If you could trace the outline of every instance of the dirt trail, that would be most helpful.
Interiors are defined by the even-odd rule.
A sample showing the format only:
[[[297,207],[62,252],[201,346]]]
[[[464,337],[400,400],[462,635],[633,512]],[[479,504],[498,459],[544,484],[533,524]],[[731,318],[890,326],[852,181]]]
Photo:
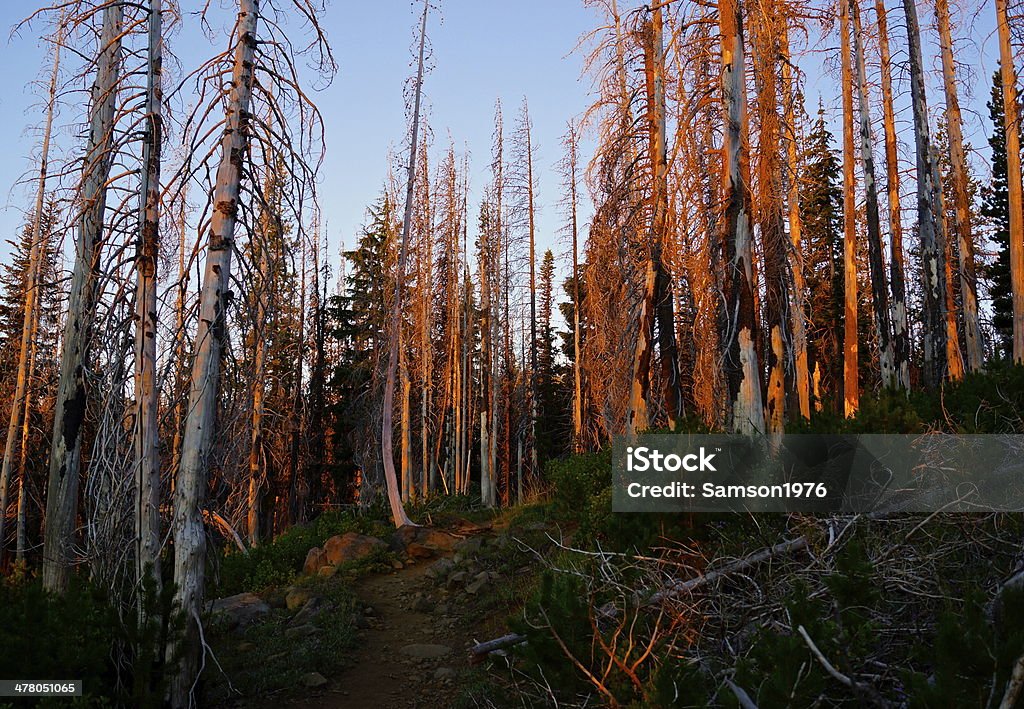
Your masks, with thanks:
[[[467,665],[466,644],[472,637],[472,623],[466,622],[443,602],[435,607],[431,602],[423,600],[416,604],[417,595],[435,591],[436,587],[426,572],[437,559],[454,556],[454,551],[438,551],[436,557],[410,564],[399,570],[365,577],[356,582],[355,591],[360,601],[371,609],[365,616],[367,627],[359,631],[359,637],[346,666],[327,676],[328,686],[281,704],[322,709],[430,709],[451,707],[458,695],[457,676]]]

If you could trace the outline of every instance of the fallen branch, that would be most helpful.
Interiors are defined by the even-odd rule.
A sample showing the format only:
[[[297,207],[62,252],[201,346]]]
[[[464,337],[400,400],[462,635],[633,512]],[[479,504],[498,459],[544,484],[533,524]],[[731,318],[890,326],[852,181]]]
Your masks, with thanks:
[[[891,706],[888,702],[870,687],[854,680],[850,677],[846,676],[833,666],[816,645],[801,624],[797,630],[818,662],[832,677],[844,685],[858,693],[869,697],[876,705],[884,707]]]
[[[740,687],[730,680],[726,678],[725,682],[736,698],[741,708],[742,709],[759,709],[755,703],[744,689]]]
[[[238,534],[224,518],[218,513],[214,511],[204,510],[202,515],[210,522],[219,527],[226,532],[228,536],[232,538],[235,544],[242,554],[248,554],[248,550],[245,546],[241,538]]]

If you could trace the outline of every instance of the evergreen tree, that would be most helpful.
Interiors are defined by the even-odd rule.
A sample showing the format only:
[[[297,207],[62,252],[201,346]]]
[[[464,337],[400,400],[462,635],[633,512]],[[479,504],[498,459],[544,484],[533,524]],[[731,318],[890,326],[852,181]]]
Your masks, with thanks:
[[[808,294],[807,301],[809,313],[808,332],[809,369],[813,377],[817,367],[821,380],[821,393],[838,393],[842,381],[843,295],[843,197],[841,183],[841,163],[839,153],[832,147],[833,137],[826,125],[823,108],[819,107],[818,116],[809,133],[803,159],[805,166],[802,182],[800,207],[805,248],[803,256]]]
[[[993,344],[997,355],[1008,358],[1012,355],[1012,304],[1009,243],[1009,197],[1007,179],[1006,133],[1004,127],[1003,90],[1000,70],[995,70],[990,100],[987,104],[993,127],[989,143],[991,151],[991,181],[981,189],[982,197],[981,213],[988,221],[990,228],[990,237],[996,248],[995,260],[982,270],[989,283],[988,291],[992,302],[992,325],[995,335]]]
[[[554,332],[552,328],[552,319],[554,307],[554,256],[549,248],[544,254],[539,272],[537,347],[537,390],[539,410],[537,433],[538,456],[541,463],[560,452],[555,450],[557,440],[564,440],[568,420],[564,414],[571,408],[571,399],[567,400],[564,395],[563,378],[554,358]]]
[[[395,206],[385,194],[368,210],[369,223],[364,227],[356,248],[343,254],[348,266],[343,292],[329,299],[327,307],[328,336],[340,355],[328,382],[328,404],[332,425],[330,435],[333,465],[329,467],[337,493],[343,498],[349,498],[360,475],[374,481],[380,477],[379,446],[384,359],[387,342],[387,322],[394,263],[397,227]]]

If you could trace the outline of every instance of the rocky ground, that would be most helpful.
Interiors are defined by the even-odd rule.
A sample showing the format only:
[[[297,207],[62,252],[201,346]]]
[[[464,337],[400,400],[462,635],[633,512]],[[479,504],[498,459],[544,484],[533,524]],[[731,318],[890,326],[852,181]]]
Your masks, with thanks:
[[[426,528],[403,528],[386,541],[353,533],[333,537],[309,552],[302,575],[293,586],[259,595],[249,593],[215,601],[210,608],[221,630],[242,631],[273,619],[279,632],[265,633],[256,640],[235,641],[231,653],[256,652],[257,646],[279,638],[284,652],[290,647],[297,658],[322,642],[340,617],[355,631],[339,663],[299,674],[293,686],[252,695],[241,685],[219,704],[239,707],[304,706],[324,709],[390,707],[431,708],[471,704],[471,687],[481,682],[479,669],[470,668],[468,647],[500,631],[510,609],[509,581],[518,570],[502,562],[514,558],[512,537],[505,531],[466,522],[441,530]],[[353,577],[337,571],[367,556],[384,560],[374,572]],[[347,597],[333,593],[343,587]]]

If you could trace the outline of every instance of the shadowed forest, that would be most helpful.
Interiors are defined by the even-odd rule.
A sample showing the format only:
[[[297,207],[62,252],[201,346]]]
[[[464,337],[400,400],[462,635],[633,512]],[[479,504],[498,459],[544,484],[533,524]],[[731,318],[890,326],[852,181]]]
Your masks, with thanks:
[[[339,134],[317,100],[338,71],[374,72],[374,66],[338,67],[322,18],[344,10],[320,0],[71,0],[25,9],[5,52],[31,40],[46,46],[24,188],[23,221],[0,262],[0,411],[7,421],[0,481],[0,680],[83,680],[78,706],[549,707],[1024,707],[1024,519],[1018,511],[895,515],[612,513],[612,438],[664,433],[1024,434],[1024,204],[1018,67],[1024,63],[1024,14],[1008,0],[945,1],[579,0],[592,31],[564,42],[581,62],[590,105],[566,105],[558,164],[539,160],[529,100],[494,107],[489,153],[472,155],[423,108],[432,76],[430,30],[460,2],[414,1],[415,24],[381,40],[413,38],[409,77],[389,88],[405,97],[407,130],[380,159],[389,175],[340,254],[325,225],[324,156],[358,136]],[[187,30],[201,32],[207,54],[175,50]],[[70,699],[0,697],[0,707],[70,703]],[[559,233],[541,232],[540,210],[558,215]]]

